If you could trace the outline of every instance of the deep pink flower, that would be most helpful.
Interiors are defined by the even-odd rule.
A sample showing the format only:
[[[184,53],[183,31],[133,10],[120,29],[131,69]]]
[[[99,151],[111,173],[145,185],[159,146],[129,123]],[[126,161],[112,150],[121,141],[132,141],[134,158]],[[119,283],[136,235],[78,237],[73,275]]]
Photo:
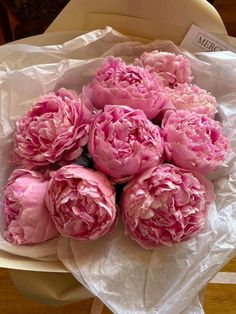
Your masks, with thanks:
[[[214,197],[212,185],[207,180],[200,176],[194,176],[190,171],[179,168],[169,164],[164,164],[157,167],[149,169],[144,172],[138,177],[128,183],[124,189],[122,196],[121,205],[123,220],[128,234],[143,247],[148,249],[157,247],[162,244],[170,247],[174,243],[186,240],[193,236],[203,228],[207,214],[207,210]]]
[[[162,78],[165,85],[172,87],[178,83],[191,83],[193,78],[191,72],[189,60],[185,56],[167,52],[160,52],[156,50],[151,52],[144,52],[140,58],[135,60],[135,64],[145,67],[151,72],[155,72]]]
[[[87,144],[88,136],[89,123],[92,117],[92,112],[91,108],[87,108],[79,98],[72,91],[68,91],[64,89],[61,89],[55,93],[53,92],[38,99],[30,111],[17,121],[16,128],[16,132],[13,139],[14,146],[13,159],[14,163],[21,165],[28,168],[39,168],[55,162],[66,163],[71,161],[80,156],[83,150],[83,146]]]
[[[167,160],[180,167],[200,172],[205,175],[212,173],[217,167],[221,166],[226,157],[226,155],[229,149],[229,143],[227,138],[223,136],[221,126],[219,122],[214,120],[207,116],[183,110],[180,110],[176,112],[172,111],[168,111],[165,115],[162,122],[162,133],[165,143],[165,149]]]
[[[71,237],[80,240],[95,240],[110,232],[114,229],[117,215],[114,190],[110,182],[105,175],[99,172],[73,164],[71,165],[65,166],[56,171],[49,182],[48,188],[45,200],[49,211],[60,234],[67,237]]]
[[[106,105],[122,105],[131,107],[135,109],[142,109],[150,120],[153,118],[160,112],[168,106],[168,102],[162,81],[154,74],[150,73],[145,69],[141,67],[132,65],[126,65],[120,58],[108,57],[106,60],[98,70],[96,76],[90,84],[83,88],[83,95],[93,102],[93,104],[96,108],[101,109]]]
[[[124,182],[130,180],[134,176],[146,169],[160,164],[163,160],[163,140],[160,134],[160,128],[147,119],[143,111],[121,106],[105,106],[104,112],[98,114],[91,124],[89,137],[88,148],[97,169],[112,177],[117,182]]]
[[[40,243],[55,237],[58,235],[57,231],[44,202],[44,199],[48,183],[40,172],[33,171],[22,169],[16,169],[11,175],[8,181],[8,183],[4,190],[3,207],[3,215],[5,219],[4,236],[6,240],[14,244],[33,244]]]
[[[215,97],[205,90],[193,84],[190,85],[186,83],[184,84],[178,84],[174,89],[170,88],[165,88],[171,105],[178,110],[182,109],[196,112],[201,114],[205,114],[210,117],[213,117],[216,112],[217,104]]]

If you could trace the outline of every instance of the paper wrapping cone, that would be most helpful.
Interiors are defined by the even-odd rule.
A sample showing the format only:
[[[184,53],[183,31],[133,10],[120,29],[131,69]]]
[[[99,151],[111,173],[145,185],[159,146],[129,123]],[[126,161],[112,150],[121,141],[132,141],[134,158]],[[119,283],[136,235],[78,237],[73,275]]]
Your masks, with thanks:
[[[102,0],[97,2],[93,0],[72,0],[50,26],[46,32],[77,31],[91,30],[99,28],[103,28],[108,25],[125,34],[147,40],[150,40],[158,38],[171,40],[178,45],[192,24],[194,24],[227,40],[227,33],[224,25],[217,11],[205,0],[193,0],[189,1],[181,0],[176,1],[172,0],[149,0],[147,6],[147,1],[141,0],[122,0],[118,1]],[[0,252],[0,267],[6,267],[11,268],[10,273],[12,279],[15,285],[24,295],[33,299],[40,303],[44,303],[55,306],[58,306],[82,300],[91,297],[91,294],[76,281],[71,275],[67,273],[63,265],[58,262],[37,262],[28,258],[19,258],[14,255]],[[27,281],[27,285],[23,284]]]
[[[30,298],[39,303],[47,304],[53,306],[61,306],[72,303],[77,302],[89,298],[93,297],[91,293],[82,286],[71,274],[67,273],[56,273],[42,272],[30,271],[14,270],[10,270],[9,272],[12,280],[16,288],[25,296]],[[25,284],[27,281],[27,285]]]
[[[105,27],[110,26],[116,30],[126,35],[150,40],[157,39],[167,39],[172,41],[178,45],[181,41],[193,23],[209,32],[214,33],[227,41],[227,32],[221,18],[216,10],[205,0],[177,0],[147,0],[121,0],[117,1],[111,0],[102,0],[98,1],[90,0],[71,0],[68,4],[48,28],[46,32],[68,31],[81,30],[88,31]]]

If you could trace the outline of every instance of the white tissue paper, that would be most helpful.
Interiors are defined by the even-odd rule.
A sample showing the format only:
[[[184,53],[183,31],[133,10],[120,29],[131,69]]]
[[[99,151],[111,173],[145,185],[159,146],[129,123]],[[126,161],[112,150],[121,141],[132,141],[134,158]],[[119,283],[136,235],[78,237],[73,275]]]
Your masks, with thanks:
[[[226,165],[212,177],[217,197],[215,202],[210,208],[205,228],[191,240],[168,247],[160,247],[154,250],[145,250],[125,235],[122,224],[110,235],[90,243],[84,243],[71,239],[61,237],[36,246],[13,246],[0,237],[0,249],[17,255],[28,256],[37,259],[54,259],[58,257],[77,280],[98,297],[115,313],[134,314],[154,313],[173,314],[203,313],[199,293],[220,268],[236,254],[236,158],[234,153],[236,149],[236,54],[231,52],[191,53],[181,50],[169,41],[157,40],[146,44],[140,43],[122,35],[108,27],[104,30],[93,31],[83,35],[61,45],[42,47],[26,45],[10,45],[0,47],[0,187],[5,184],[13,166],[8,162],[11,149],[11,141],[16,121],[32,104],[39,96],[62,87],[73,89],[79,94],[83,85],[88,83],[105,57],[109,55],[120,56],[127,62],[131,62],[143,52],[156,49],[185,54],[190,60],[195,83],[213,94],[219,103],[218,116],[222,122],[225,134],[229,137],[232,150]]]

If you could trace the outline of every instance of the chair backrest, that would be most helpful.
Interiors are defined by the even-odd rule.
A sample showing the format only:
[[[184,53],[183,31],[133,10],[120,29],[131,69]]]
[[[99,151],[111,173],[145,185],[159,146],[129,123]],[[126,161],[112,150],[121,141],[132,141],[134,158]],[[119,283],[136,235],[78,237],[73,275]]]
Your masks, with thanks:
[[[70,31],[74,30],[83,31],[88,31],[109,26],[125,34],[152,40],[157,38],[162,39],[168,39],[173,41],[178,45],[192,24],[194,24],[210,32],[223,36],[228,36],[222,20],[217,11],[205,0],[112,0],[71,0],[65,8],[48,28],[46,32],[59,31]]]

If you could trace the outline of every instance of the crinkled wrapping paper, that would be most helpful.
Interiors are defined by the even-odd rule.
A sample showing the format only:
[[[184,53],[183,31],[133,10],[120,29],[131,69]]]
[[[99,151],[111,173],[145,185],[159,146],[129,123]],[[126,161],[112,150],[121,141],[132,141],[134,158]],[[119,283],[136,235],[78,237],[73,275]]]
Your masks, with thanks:
[[[174,314],[203,313],[198,293],[224,264],[236,253],[236,159],[234,153],[236,146],[236,54],[229,52],[205,53],[192,54],[183,52],[190,60],[196,84],[213,93],[219,103],[218,116],[223,123],[224,132],[230,139],[232,150],[226,165],[211,178],[214,182],[216,194],[216,203],[212,204],[205,227],[198,235],[186,242],[176,244],[171,247],[161,247],[152,251],[142,249],[125,234],[121,223],[111,235],[93,242],[85,243],[66,238],[58,238],[40,245],[29,247],[15,247],[0,237],[0,250],[41,260],[54,260],[58,257],[79,282],[102,300],[114,313],[136,314],[153,313]],[[0,187],[5,184],[12,168],[8,161],[11,148],[11,141],[16,121],[32,104],[37,97],[61,87],[71,88],[80,93],[82,86],[90,81],[104,58],[109,55],[120,56],[130,63],[143,52],[155,49],[160,49],[177,53],[181,52],[172,42],[159,40],[146,44],[136,42],[114,31],[110,27],[104,30],[94,31],[57,46],[38,47],[27,45],[13,45],[0,47]]]

